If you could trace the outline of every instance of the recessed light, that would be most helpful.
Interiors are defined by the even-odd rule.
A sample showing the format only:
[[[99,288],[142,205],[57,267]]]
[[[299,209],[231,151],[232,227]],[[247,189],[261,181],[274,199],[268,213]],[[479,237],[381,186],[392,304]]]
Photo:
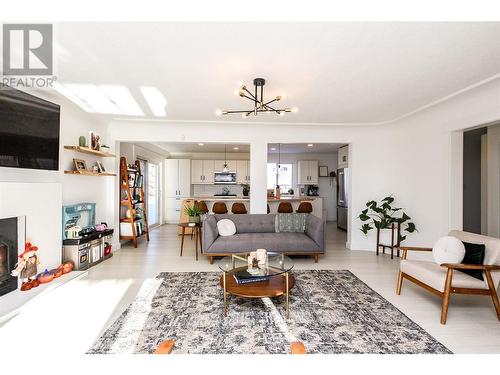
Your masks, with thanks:
[[[204,146],[204,143],[198,143],[198,146]]]
[[[275,151],[277,149],[273,147],[272,146],[271,151]]]
[[[233,147],[233,150],[239,150],[239,147]]]
[[[166,109],[167,101],[163,94],[162,94],[160,90],[155,87],[139,87],[150,108],[154,115],[158,117],[162,117],[166,116]]]
[[[313,147],[313,144],[307,144],[308,147]]]
[[[215,111],[215,113],[217,116],[221,116],[222,114],[222,110],[218,109]]]

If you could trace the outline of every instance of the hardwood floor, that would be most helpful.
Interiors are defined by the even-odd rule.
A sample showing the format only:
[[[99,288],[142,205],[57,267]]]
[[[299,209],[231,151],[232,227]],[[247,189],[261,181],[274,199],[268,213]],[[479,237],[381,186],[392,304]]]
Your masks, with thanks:
[[[137,249],[127,244],[109,260],[89,270],[88,275],[63,286],[29,303],[20,314],[0,327],[0,352],[5,353],[25,345],[25,336],[19,334],[28,328],[32,337],[43,338],[44,344],[38,350],[49,353],[81,354],[87,350],[95,340],[123,311],[134,298],[145,280],[165,271],[179,272],[192,271],[218,271],[217,263],[210,265],[207,257],[201,256],[195,262],[194,241],[187,236],[185,240],[183,256],[179,257],[180,241],[176,225],[165,225],[151,231],[149,243],[141,240]],[[484,297],[453,295],[450,300],[447,325],[440,325],[441,299],[408,282],[404,282],[400,297],[395,294],[399,259],[390,260],[390,254],[376,256],[374,252],[362,251],[350,251],[345,248],[346,234],[336,229],[335,223],[327,223],[327,252],[316,264],[312,258],[303,257],[295,258],[295,269],[348,269],[426,330],[455,353],[500,353],[500,326],[490,299]],[[62,341],[55,333],[62,331],[68,333]],[[34,315],[36,324],[32,324]]]

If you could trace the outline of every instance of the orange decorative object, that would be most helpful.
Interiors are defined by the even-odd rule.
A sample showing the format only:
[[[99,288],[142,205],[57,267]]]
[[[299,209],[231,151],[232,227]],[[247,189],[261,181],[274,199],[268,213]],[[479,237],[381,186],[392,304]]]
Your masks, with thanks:
[[[58,278],[58,277],[62,276],[63,272],[63,271],[59,266],[59,268],[51,270],[50,272],[54,275],[54,278]]]
[[[58,268],[62,269],[63,274],[65,274],[71,272],[74,268],[74,263],[69,261],[64,263]]]
[[[47,270],[46,269],[43,273],[39,274],[37,280],[42,284],[51,282],[54,278],[54,274],[50,272]]]

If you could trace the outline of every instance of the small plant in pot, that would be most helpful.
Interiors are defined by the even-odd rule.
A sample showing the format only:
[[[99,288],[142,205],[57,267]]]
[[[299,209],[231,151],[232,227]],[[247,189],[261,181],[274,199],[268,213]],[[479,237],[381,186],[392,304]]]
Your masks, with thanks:
[[[408,233],[412,233],[417,230],[415,224],[409,220],[412,218],[404,212],[402,208],[391,206],[395,199],[391,196],[389,196],[384,198],[379,202],[372,200],[366,203],[366,209],[362,211],[358,218],[364,223],[360,229],[365,235],[371,230],[375,228],[380,229],[391,229],[393,222],[399,225],[401,230],[400,233],[399,242],[406,240],[406,235],[402,235],[402,231]]]
[[[192,223],[200,223],[200,217],[201,211],[199,207],[195,204],[194,205],[185,207],[185,214],[189,217],[188,221]]]

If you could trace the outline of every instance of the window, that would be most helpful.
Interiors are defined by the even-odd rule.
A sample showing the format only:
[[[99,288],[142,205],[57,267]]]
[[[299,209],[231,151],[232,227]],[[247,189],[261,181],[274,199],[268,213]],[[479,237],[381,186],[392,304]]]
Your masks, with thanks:
[[[293,185],[292,172],[293,168],[293,164],[280,164],[279,177],[278,184],[280,187],[282,193],[286,193],[293,188],[292,183]],[[267,189],[275,189],[276,185],[277,163],[267,163]]]

